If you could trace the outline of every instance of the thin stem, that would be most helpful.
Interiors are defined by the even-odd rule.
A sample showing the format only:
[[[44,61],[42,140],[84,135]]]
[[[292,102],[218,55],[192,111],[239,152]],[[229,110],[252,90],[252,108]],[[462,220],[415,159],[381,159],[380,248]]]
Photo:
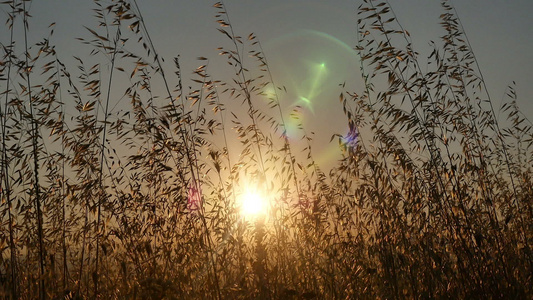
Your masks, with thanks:
[[[8,58],[7,65],[7,72],[5,98],[4,112],[0,106],[0,116],[2,135],[2,164],[3,170],[4,188],[0,189],[5,196],[7,201],[8,209],[9,244],[10,250],[10,261],[11,279],[12,283],[11,288],[12,297],[16,299],[18,298],[17,291],[18,282],[17,281],[17,274],[16,267],[17,263],[16,246],[14,240],[15,235],[13,225],[14,220],[12,210],[12,197],[11,184],[9,178],[9,167],[10,161],[8,157],[8,151],[6,142],[7,138],[7,121],[9,113],[9,87],[11,83],[11,68],[13,64],[12,59],[14,40],[13,36],[14,28],[13,23],[11,23],[10,30],[10,46],[5,48],[8,50],[6,54]],[[14,20],[15,16],[15,4],[13,0],[11,4],[12,10],[11,15]]]
[[[38,234],[39,256],[40,279],[39,282],[39,299],[44,300],[46,296],[44,279],[45,273],[43,231],[43,217],[41,209],[41,203],[39,171],[38,134],[37,116],[34,115],[34,101],[32,98],[32,89],[30,77],[31,69],[32,68],[29,63],[28,40],[27,34],[28,22],[27,18],[29,14],[26,10],[26,1],[23,1],[23,23],[25,54],[25,68],[24,72],[26,76],[27,91],[30,111],[31,124],[32,150],[34,169],[33,175],[34,175],[34,198],[37,216],[37,230]]]

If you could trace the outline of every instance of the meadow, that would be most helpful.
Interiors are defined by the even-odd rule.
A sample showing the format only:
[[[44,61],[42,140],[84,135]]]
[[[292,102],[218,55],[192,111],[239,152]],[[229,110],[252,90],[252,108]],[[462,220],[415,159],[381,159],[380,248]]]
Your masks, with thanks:
[[[409,31],[403,27],[388,2],[364,0],[357,10],[355,49],[360,59],[361,90],[350,90],[339,81],[341,92],[332,96],[330,108],[342,111],[349,132],[324,132],[336,146],[339,159],[326,169],[315,161],[314,134],[302,124],[299,106],[287,114],[280,100],[289,91],[274,77],[260,41],[252,32],[239,37],[238,20],[230,20],[223,2],[215,2],[212,10],[220,32],[219,60],[226,65],[228,77],[214,78],[207,57],[160,57],[135,0],[94,0],[96,26],[86,28],[87,37],[78,39],[92,53],[86,57],[76,57],[74,66],[61,61],[51,40],[54,28],[36,44],[29,44],[27,37],[32,28],[27,1],[10,0],[0,4],[8,14],[3,31],[10,33],[9,42],[1,45],[0,76],[1,179],[0,232],[0,299],[444,299],[527,299],[533,297],[533,134],[531,121],[519,110],[515,84],[508,86],[505,99],[497,107],[489,92],[480,66],[454,8],[446,1],[442,1],[442,34],[428,54],[414,50]],[[179,66],[182,59],[198,61],[193,75]],[[117,99],[128,105],[116,110]]]

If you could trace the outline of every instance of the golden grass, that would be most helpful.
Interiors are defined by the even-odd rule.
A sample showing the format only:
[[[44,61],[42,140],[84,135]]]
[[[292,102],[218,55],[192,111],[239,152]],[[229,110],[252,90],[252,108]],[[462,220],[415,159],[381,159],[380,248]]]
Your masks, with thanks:
[[[260,43],[252,33],[245,38],[238,37],[221,1],[214,6],[225,46],[218,49],[234,75],[229,78],[211,78],[208,60],[202,56],[192,78],[182,78],[178,57],[174,61],[174,75],[165,73],[170,67],[159,57],[135,1],[95,1],[95,14],[100,26],[88,29],[89,37],[80,41],[93,51],[90,57],[77,58],[77,66],[66,66],[57,57],[55,48],[45,39],[30,48],[26,40],[16,41],[13,31],[31,28],[15,22],[21,18],[28,23],[25,2],[11,1],[1,4],[10,15],[6,27],[11,34],[10,44],[2,46],[0,119],[1,124],[0,297],[16,299],[297,299],[532,298],[532,261],[533,225],[532,137],[531,122],[519,112],[514,86],[509,87],[508,99],[501,108],[494,107],[473,52],[453,8],[444,0],[441,20],[445,35],[428,57],[430,65],[423,66],[406,30],[401,26],[387,2],[365,1],[358,9],[357,37],[364,89],[335,95],[350,130],[347,136],[325,131],[338,141],[341,159],[325,173],[314,160],[312,137],[299,123],[302,144],[287,138],[287,121],[300,122],[298,114],[286,115],[278,100],[285,90],[276,85]],[[240,200],[250,187],[269,199],[257,217],[243,217]],[[130,100],[128,108],[112,110],[119,98]],[[508,114],[507,120],[498,120],[496,111]],[[182,80],[190,81],[191,89],[185,89]]]

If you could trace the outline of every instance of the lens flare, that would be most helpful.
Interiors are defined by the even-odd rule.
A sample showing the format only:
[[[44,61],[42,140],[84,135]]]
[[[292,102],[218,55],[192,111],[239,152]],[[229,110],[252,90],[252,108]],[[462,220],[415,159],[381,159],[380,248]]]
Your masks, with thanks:
[[[354,125],[351,125],[349,128],[349,132],[343,137],[343,141],[346,145],[347,146],[351,148],[355,148],[357,145],[359,138],[359,133],[357,129]]]
[[[202,196],[201,192],[200,185],[197,181],[196,183],[191,183],[189,186],[188,191],[187,208],[191,211],[195,211],[199,209],[200,209],[201,202]]]
[[[343,90],[355,90],[364,88],[360,83],[360,60],[356,51],[345,43],[334,36],[319,31],[307,30],[294,30],[275,39],[269,40],[265,45],[265,53],[276,53],[269,56],[269,65],[276,82],[284,82],[277,96],[284,116],[290,115],[290,118],[284,118],[283,136],[296,143],[300,142],[303,135],[311,136],[315,132],[324,130],[326,126],[329,131],[339,133],[346,130],[346,119],[344,115],[336,115],[339,93]],[[329,137],[313,136],[313,156],[323,168],[339,158],[338,143],[329,143]],[[344,142],[353,145],[357,145],[357,137],[347,135]],[[305,127],[305,132],[299,129]],[[270,92],[265,88],[265,93]]]
[[[266,52],[277,53],[270,60],[274,75],[281,82],[289,83],[286,87],[288,91],[286,98],[292,106],[300,105],[313,114],[327,107],[330,93],[337,94],[336,87],[346,80],[352,81],[356,75],[354,70],[358,70],[359,59],[355,50],[336,38],[323,32],[308,30],[297,30],[266,43]]]
[[[335,37],[322,32],[310,30],[296,30],[278,38],[267,41],[265,48],[265,53],[276,53],[269,58],[269,62],[273,75],[277,82],[285,82],[278,96],[280,104],[285,113],[289,113],[295,107],[302,107],[302,112],[317,123],[328,117],[332,103],[338,99],[339,85],[345,82],[358,82],[359,59],[355,50]],[[271,91],[265,88],[264,93],[267,94]]]

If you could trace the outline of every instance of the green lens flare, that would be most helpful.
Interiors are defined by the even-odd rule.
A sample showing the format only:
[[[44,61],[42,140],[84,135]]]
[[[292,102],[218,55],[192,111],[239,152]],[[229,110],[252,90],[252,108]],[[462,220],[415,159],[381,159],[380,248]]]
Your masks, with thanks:
[[[327,83],[325,79],[327,79],[326,72],[325,63],[321,63],[314,66],[312,64],[310,67],[314,72],[313,78],[309,86],[304,86],[303,89],[304,96],[300,96],[299,99],[303,101],[307,108],[314,114],[314,108],[312,100],[316,98],[322,91],[321,87]]]
[[[333,36],[318,31],[306,30],[296,30],[285,35],[268,41],[264,45],[264,51],[268,57],[270,70],[276,83],[281,83],[285,84],[279,87],[279,102],[285,118],[285,126],[283,134],[294,141],[300,141],[304,133],[300,128],[305,128],[308,135],[315,131],[323,130],[325,126],[337,133],[346,130],[346,123],[344,118],[333,114],[339,104],[338,99],[341,89],[364,88],[357,86],[360,81],[360,61],[356,51],[346,44]],[[313,148],[318,159],[325,162],[334,159],[334,155],[338,152],[338,143],[328,147],[329,137],[322,140],[317,139],[318,146]],[[294,119],[288,118],[289,114],[297,117]],[[268,95],[269,91],[265,88],[264,93]]]
[[[355,82],[359,71],[359,59],[355,50],[343,42],[331,35],[322,32],[310,30],[297,30],[288,34],[269,41],[265,45],[265,53],[272,53],[269,57],[270,65],[277,82],[290,83],[286,86],[287,94],[283,99],[293,106],[300,105],[314,115],[318,110],[325,108],[324,102],[327,102],[330,92],[338,96],[336,88],[345,81]]]

